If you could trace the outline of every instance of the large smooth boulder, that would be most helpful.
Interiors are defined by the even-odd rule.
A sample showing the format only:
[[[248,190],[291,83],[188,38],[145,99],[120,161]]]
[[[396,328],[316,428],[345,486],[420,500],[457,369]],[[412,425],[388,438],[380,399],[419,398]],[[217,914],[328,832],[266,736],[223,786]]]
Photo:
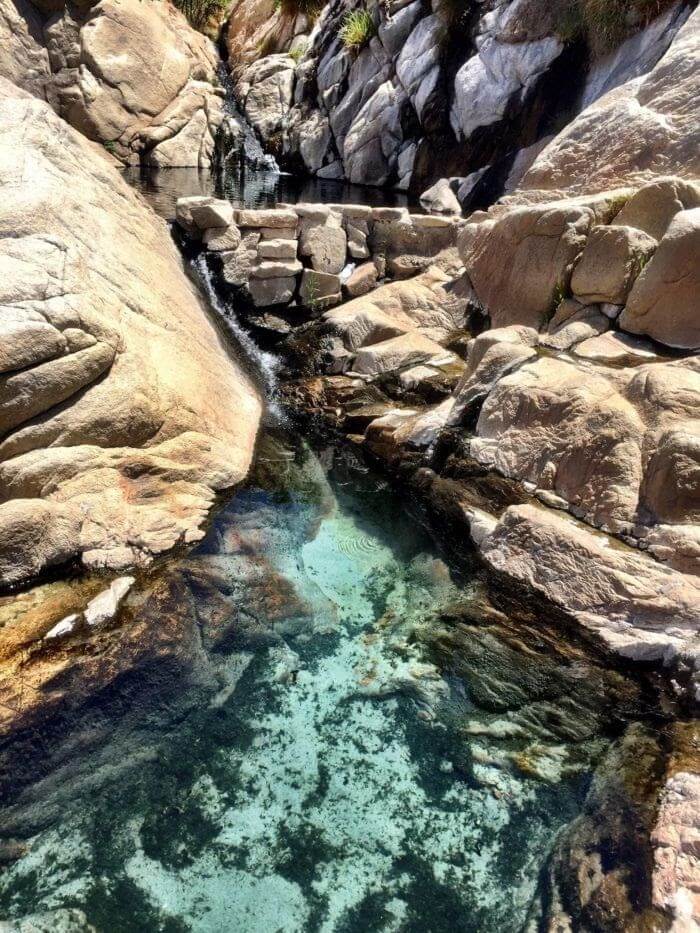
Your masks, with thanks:
[[[586,304],[601,302],[613,304],[624,304],[634,280],[651,257],[657,245],[656,240],[640,230],[615,224],[608,226],[597,226],[591,230],[581,257],[574,270],[571,281],[571,291],[578,300]]]
[[[434,341],[416,331],[412,331],[390,339],[361,348],[356,355],[353,370],[359,373],[373,375],[401,370],[422,363],[453,360],[454,356],[446,351]]]
[[[342,152],[345,174],[349,181],[362,184],[381,185],[386,183],[397,160],[397,150],[403,139],[401,120],[407,97],[404,91],[387,80],[373,94],[356,115],[344,139]]]
[[[559,38],[552,36],[528,42],[499,41],[498,37],[489,34],[479,45],[477,54],[469,58],[458,71],[454,80],[454,97],[450,112],[450,121],[456,137],[467,139],[479,128],[496,123],[505,115],[507,107],[515,96],[524,97],[540,75],[544,72],[563,51],[563,44]]]
[[[28,3],[13,13],[14,0],[0,0],[0,34],[4,46],[0,53],[0,74],[51,102],[60,115],[89,138],[106,145],[112,153],[128,163],[141,161],[158,166],[190,166],[209,168],[214,152],[214,139],[224,117],[222,90],[215,86],[218,56],[213,43],[191,27],[181,12],[166,0],[103,0],[93,5],[53,4],[49,17],[42,18]]]
[[[567,509],[591,525],[642,540],[652,553],[675,568],[696,573],[700,571],[700,504],[697,491],[700,480],[700,363],[697,356],[671,361],[611,336],[611,346],[600,348],[599,361],[593,366],[584,359],[546,356],[528,359],[533,343],[526,329],[513,327],[484,333],[471,346],[465,376],[456,393],[452,421],[458,424],[467,410],[486,395],[469,446],[471,456],[484,466],[529,486],[544,501]],[[601,335],[580,345],[604,340]]]
[[[700,207],[676,213],[653,258],[644,268],[634,284],[625,308],[620,317],[620,327],[631,333],[645,335],[669,346],[687,349],[700,348]]]
[[[1,275],[0,298],[4,374],[0,378],[0,562],[3,584],[21,581],[51,565],[75,558],[92,567],[121,567],[143,563],[179,542],[196,539],[217,493],[244,478],[251,458],[261,406],[257,392],[232,357],[184,271],[165,224],[152,213],[91,144],[57,117],[48,105],[0,79],[0,173],[5,181],[0,209]]]
[[[276,54],[266,56],[246,67],[236,85],[237,94],[248,120],[263,138],[269,141],[284,128],[293,99],[295,61],[290,55]]]
[[[626,202],[615,218],[615,224],[636,228],[643,231],[658,241],[662,239],[672,220],[678,212],[700,206],[700,185],[691,183],[678,178],[669,177],[658,179],[638,189]]]
[[[469,342],[466,368],[454,391],[454,405],[450,414],[451,423],[457,424],[474,411],[475,407],[484,400],[500,379],[536,355],[538,336],[534,329],[516,325],[508,327],[493,329],[486,331]]]
[[[443,21],[437,14],[431,14],[420,20],[408,37],[396,60],[396,73],[399,81],[411,100],[419,120],[423,118],[424,112],[438,83],[440,75],[440,47],[444,29]]]
[[[461,205],[447,178],[442,178],[420,195],[420,204],[428,211],[440,214],[450,214],[457,215],[461,214]]]
[[[548,204],[515,208],[496,219],[483,236],[478,236],[480,224],[472,224],[473,235],[462,239],[460,245],[462,258],[476,295],[496,327],[518,324],[539,328],[552,313],[568,287],[574,262],[583,248],[595,214],[590,208],[571,202],[555,202]]]
[[[557,512],[532,505],[510,506],[501,518],[480,541],[480,552],[490,566],[519,580],[565,609],[614,650],[626,657],[642,660],[669,660],[692,651],[696,665],[697,647],[693,648],[700,611],[700,586],[698,579],[663,566],[635,549],[612,545],[608,538]]]
[[[630,184],[639,185],[661,175],[676,175],[693,181],[700,177],[700,125],[696,104],[700,96],[700,10],[695,10],[677,34],[663,57],[649,72],[609,91],[574,118],[539,155],[521,183],[519,197],[527,200],[543,192],[596,192]]]
[[[356,348],[403,333],[416,331],[439,343],[464,326],[470,293],[463,279],[455,279],[436,267],[432,267],[425,272],[409,280],[393,282],[380,287],[368,295],[353,299],[341,308],[325,313],[323,318],[345,342],[346,346]]]
[[[565,299],[559,306],[548,326],[547,333],[540,338],[540,344],[554,350],[568,350],[581,342],[599,335],[609,327],[609,319],[599,311],[599,305],[583,305],[572,299]]]
[[[501,379],[487,398],[481,411],[471,449],[476,459],[506,475],[536,484],[539,488],[550,490],[580,510],[581,515],[593,523],[617,529],[625,522],[631,522],[635,514],[642,475],[642,459],[639,443],[645,425],[638,411],[602,374],[582,371],[578,366],[565,360],[545,357],[521,366],[516,372]]]

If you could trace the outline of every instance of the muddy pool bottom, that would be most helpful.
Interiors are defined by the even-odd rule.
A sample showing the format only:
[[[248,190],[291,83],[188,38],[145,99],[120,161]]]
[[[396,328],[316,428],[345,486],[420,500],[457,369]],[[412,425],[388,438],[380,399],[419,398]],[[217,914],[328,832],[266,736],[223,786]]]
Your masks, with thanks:
[[[167,563],[131,592],[120,620],[102,634],[101,651],[119,667],[107,690],[86,682],[71,719],[37,745],[37,779],[14,793],[3,814],[2,837],[14,849],[0,880],[0,918],[32,918],[39,930],[158,931],[240,931],[246,933],[309,931],[534,931],[561,908],[576,912],[595,929],[618,929],[581,900],[578,881],[589,857],[617,900],[609,910],[644,916],[648,908],[648,807],[643,788],[662,772],[662,727],[654,704],[634,682],[537,624],[523,630],[486,602],[481,582],[450,571],[425,533],[383,481],[345,451],[312,451],[296,437],[276,432],[263,438],[251,480],[221,511],[196,549]]]

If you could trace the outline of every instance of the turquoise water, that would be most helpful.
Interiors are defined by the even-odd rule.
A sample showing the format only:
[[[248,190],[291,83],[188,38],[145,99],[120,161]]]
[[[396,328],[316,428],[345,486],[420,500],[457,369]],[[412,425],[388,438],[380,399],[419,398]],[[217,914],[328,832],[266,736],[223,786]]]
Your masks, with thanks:
[[[126,618],[164,634],[156,657],[131,681],[108,739],[74,755],[69,775],[45,781],[41,796],[56,798],[51,820],[30,796],[19,799],[3,829],[24,837],[25,851],[0,877],[0,916],[14,919],[45,913],[46,929],[273,933],[389,931],[517,931],[537,916],[541,879],[557,835],[582,809],[593,769],[620,728],[611,707],[631,690],[622,678],[574,657],[503,635],[505,619],[493,609],[484,615],[479,582],[455,577],[413,517],[379,477],[331,449],[315,454],[294,436],[265,439],[252,480],[219,514],[203,543],[153,581],[151,596],[131,596]],[[178,658],[177,674],[154,694],[148,691],[169,659]]]

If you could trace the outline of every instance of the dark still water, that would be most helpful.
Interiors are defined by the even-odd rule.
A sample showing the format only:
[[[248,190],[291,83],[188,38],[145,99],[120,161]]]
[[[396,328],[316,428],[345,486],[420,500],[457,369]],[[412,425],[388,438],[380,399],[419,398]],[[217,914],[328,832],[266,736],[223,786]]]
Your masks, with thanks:
[[[145,167],[126,168],[123,173],[126,180],[143,194],[156,211],[167,219],[174,219],[176,202],[179,197],[198,195],[213,196],[229,199],[236,207],[270,208],[281,202],[356,203],[378,206],[408,207],[412,210],[421,211],[420,205],[413,199],[402,193],[379,188],[311,177],[303,178],[262,169],[232,169],[221,172],[213,172],[190,168],[157,169]]]
[[[503,614],[487,607],[477,581],[453,576],[427,537],[381,478],[333,448],[314,453],[298,437],[276,433],[263,438],[251,480],[220,513],[197,548],[141,580],[127,598],[123,617],[103,638],[117,671],[101,694],[93,682],[72,703],[72,721],[50,729],[34,747],[43,781],[14,794],[0,824],[3,840],[13,848],[0,880],[0,918],[34,918],[31,930],[166,931],[205,933],[367,933],[373,931],[496,933],[538,928],[548,867],[559,834],[582,814],[594,769],[643,708],[638,691],[626,678],[532,632],[521,638]],[[24,756],[23,774],[35,766]]]

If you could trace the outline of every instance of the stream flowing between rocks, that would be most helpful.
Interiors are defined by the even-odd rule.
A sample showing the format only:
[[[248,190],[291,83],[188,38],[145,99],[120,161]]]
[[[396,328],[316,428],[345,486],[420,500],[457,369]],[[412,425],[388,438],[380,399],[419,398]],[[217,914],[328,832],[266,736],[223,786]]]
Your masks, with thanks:
[[[248,483],[218,511],[201,543],[145,574],[124,602],[122,615],[99,634],[101,657],[110,657],[110,676],[93,671],[56,721],[43,728],[40,719],[13,759],[12,738],[5,740],[3,771],[12,789],[0,822],[6,865],[0,880],[0,918],[34,918],[31,929],[219,933],[415,931],[533,931],[556,915],[558,903],[575,900],[577,872],[606,870],[631,891],[642,914],[648,906],[649,791],[635,775],[658,780],[663,761],[663,725],[655,695],[642,682],[612,668],[535,614],[518,621],[490,601],[479,572],[447,563],[409,503],[352,453],[330,444],[312,447],[292,429],[278,424],[264,431]]]

